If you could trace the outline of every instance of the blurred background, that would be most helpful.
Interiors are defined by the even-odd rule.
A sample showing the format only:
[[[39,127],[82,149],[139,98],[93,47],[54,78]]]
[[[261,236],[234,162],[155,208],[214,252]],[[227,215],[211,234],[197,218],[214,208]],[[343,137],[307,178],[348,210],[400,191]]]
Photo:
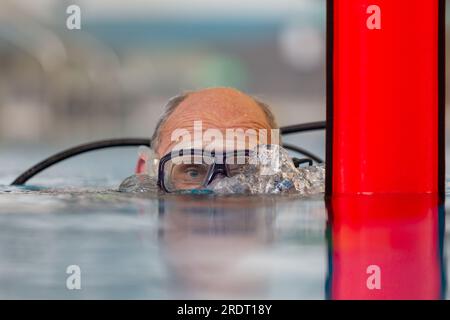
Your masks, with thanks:
[[[9,182],[1,179],[1,173],[16,174],[49,153],[76,144],[99,139],[128,136],[149,138],[166,101],[171,97],[184,91],[213,86],[231,86],[256,96],[271,105],[280,125],[285,125],[325,119],[325,27],[326,13],[325,0],[234,0],[222,1],[200,0],[94,0],[0,0],[0,166],[0,182]],[[290,138],[324,157],[324,133],[312,133]],[[81,8],[81,30],[70,30],[66,27],[67,7],[74,4]],[[133,170],[133,162],[126,170]]]

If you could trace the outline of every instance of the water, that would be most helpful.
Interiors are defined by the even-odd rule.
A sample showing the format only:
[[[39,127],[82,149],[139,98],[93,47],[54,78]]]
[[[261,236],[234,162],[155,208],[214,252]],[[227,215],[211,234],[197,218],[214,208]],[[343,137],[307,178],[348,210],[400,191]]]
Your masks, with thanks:
[[[5,186],[15,174],[35,161],[30,157],[19,157],[17,153],[8,153],[13,161],[1,157],[0,190],[0,299],[56,298],[61,299],[118,298],[131,299],[197,298],[308,299],[344,298],[351,294],[356,298],[369,294],[373,297],[393,297],[446,298],[447,250],[447,231],[444,227],[444,207],[439,207],[431,197],[408,197],[401,199],[342,199],[330,204],[334,219],[328,220],[326,206],[322,196],[230,196],[226,197],[177,195],[157,196],[146,194],[125,194],[116,191],[120,181],[132,172],[136,151],[114,151],[71,160],[31,181],[35,188],[14,188]],[[368,291],[367,286],[367,265],[378,265],[382,272],[382,290]],[[81,269],[81,290],[68,290],[66,285],[68,265],[78,265]],[[40,154],[30,151],[34,158]]]

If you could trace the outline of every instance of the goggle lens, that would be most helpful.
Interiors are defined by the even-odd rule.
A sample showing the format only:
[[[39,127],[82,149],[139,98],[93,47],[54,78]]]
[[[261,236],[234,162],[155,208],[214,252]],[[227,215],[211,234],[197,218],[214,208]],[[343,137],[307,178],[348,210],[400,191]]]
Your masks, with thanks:
[[[250,163],[249,156],[242,154],[234,155],[227,158],[223,166],[223,158],[214,157],[203,154],[204,155],[190,155],[174,156],[164,164],[163,173],[164,171],[164,185],[168,192],[172,192],[184,190],[197,189],[205,189],[215,175],[216,166],[222,165],[222,168],[226,168],[225,170],[219,173],[225,174],[229,177],[231,177],[244,172],[249,169]]]

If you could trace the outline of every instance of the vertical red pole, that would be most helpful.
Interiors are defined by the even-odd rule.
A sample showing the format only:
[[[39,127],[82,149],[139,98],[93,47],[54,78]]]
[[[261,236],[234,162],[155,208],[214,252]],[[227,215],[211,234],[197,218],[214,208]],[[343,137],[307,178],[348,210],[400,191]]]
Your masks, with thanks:
[[[445,0],[327,0],[328,69],[327,78],[327,170],[326,195],[339,194],[412,193],[432,193],[444,196],[445,176],[444,131],[445,89]]]

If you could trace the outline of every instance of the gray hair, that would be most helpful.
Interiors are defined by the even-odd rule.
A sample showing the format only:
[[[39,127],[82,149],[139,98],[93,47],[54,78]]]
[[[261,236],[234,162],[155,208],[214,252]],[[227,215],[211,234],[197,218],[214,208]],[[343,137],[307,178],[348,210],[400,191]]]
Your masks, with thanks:
[[[158,121],[152,136],[151,139],[151,149],[156,150],[159,144],[160,140],[160,134],[162,127],[167,120],[180,104],[180,103],[186,99],[191,92],[188,92],[183,94],[175,96],[168,101],[164,108],[164,112]],[[277,129],[278,125],[269,105],[259,100],[254,97],[251,97],[260,107],[264,113],[267,119],[268,123],[272,129]]]

